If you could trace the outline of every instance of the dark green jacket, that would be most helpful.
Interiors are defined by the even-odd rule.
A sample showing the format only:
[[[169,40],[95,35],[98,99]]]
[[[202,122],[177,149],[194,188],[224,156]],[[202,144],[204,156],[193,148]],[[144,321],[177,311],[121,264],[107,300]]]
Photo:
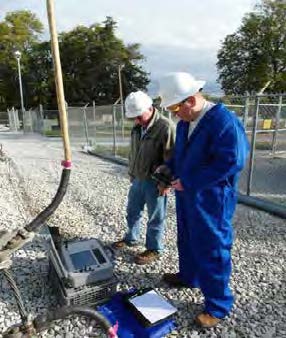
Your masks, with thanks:
[[[131,147],[129,157],[129,174],[131,178],[148,179],[158,166],[164,163],[164,161],[170,158],[173,148],[175,140],[175,125],[170,120],[163,116],[155,109],[153,116],[147,127],[146,134],[142,137],[142,129],[141,125],[135,125],[131,132]]]

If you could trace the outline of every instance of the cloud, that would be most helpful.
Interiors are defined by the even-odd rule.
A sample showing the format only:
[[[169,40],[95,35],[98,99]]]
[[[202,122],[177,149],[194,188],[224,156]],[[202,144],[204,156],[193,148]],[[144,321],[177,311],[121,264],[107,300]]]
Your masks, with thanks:
[[[134,42],[141,43],[143,52],[147,59],[145,66],[151,73],[152,77],[169,70],[189,70],[209,79],[214,83],[217,76],[215,67],[216,55],[222,41],[227,34],[231,34],[238,28],[245,13],[253,9],[256,0],[206,0],[202,1],[188,0],[136,0],[126,0],[122,1],[114,0],[62,0],[55,2],[57,26],[59,31],[69,30],[79,24],[90,25],[96,22],[101,22],[108,16],[112,16],[118,23],[117,35],[127,43]],[[0,19],[4,18],[5,12],[20,9],[28,9],[37,14],[47,28],[46,7],[46,0],[1,0],[0,9]],[[47,37],[47,29],[44,37]]]
[[[217,48],[219,42],[225,35],[233,32],[239,25],[243,15],[252,8],[255,0],[237,0],[233,1],[225,0],[206,0],[202,1],[186,0],[175,1],[173,0],[145,0],[144,2],[137,0],[124,0],[124,2],[116,0],[86,0],[82,1],[78,0],[63,0],[59,1],[55,1],[57,23],[59,31],[68,30],[79,24],[90,25],[95,22],[99,22],[104,20],[106,16],[113,16],[118,22],[118,34],[128,42],[139,42],[145,45],[159,44],[181,46],[187,46],[200,49],[206,46],[213,48]],[[1,0],[1,12],[0,17],[3,17],[6,11],[20,9],[28,9],[35,12],[45,24],[47,24],[46,13],[46,1],[42,0]]]
[[[8,12],[19,10],[29,10],[36,14],[39,18],[44,24],[47,24],[46,13],[46,8],[45,3],[47,3],[43,0],[1,0],[0,5],[0,20],[2,20]]]
[[[156,95],[157,86],[156,84],[158,79],[165,73],[176,71],[183,71],[191,73],[197,80],[206,80],[206,92],[211,93],[217,93],[221,92],[219,84],[216,82],[217,78],[216,65],[216,52],[212,49],[199,50],[186,47],[175,48],[170,46],[155,45],[153,46],[143,47],[142,51],[144,55],[148,55],[148,61],[144,67],[150,72],[152,82],[149,87],[149,91],[152,95]]]

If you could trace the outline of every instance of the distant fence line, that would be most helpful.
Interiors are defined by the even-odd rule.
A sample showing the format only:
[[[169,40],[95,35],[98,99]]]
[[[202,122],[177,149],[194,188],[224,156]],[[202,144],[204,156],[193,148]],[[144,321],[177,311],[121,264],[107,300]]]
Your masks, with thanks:
[[[249,163],[246,176],[247,176],[245,190],[249,196],[252,191],[254,169],[256,154],[260,151],[267,151],[273,155],[286,151],[286,94],[267,94],[263,95],[227,96],[222,99],[218,98],[211,99],[216,102],[223,102],[229,109],[233,110],[243,123],[250,140],[251,148]],[[127,157],[131,130],[133,122],[124,118],[124,107],[119,104],[98,106],[93,103],[78,107],[68,106],[69,133],[72,145],[76,147],[87,147],[96,151],[114,156]],[[11,130],[29,132],[36,132],[48,136],[60,136],[60,130],[59,119],[57,110],[47,110],[40,105],[37,109],[31,109],[24,112],[19,112],[14,109],[9,110],[6,114],[0,112],[0,124],[8,124]],[[165,111],[160,111],[169,118],[173,118],[169,112]]]
[[[237,114],[244,125],[249,138],[251,148],[248,166],[243,174],[244,178],[243,191],[251,195],[254,186],[253,181],[254,175],[261,176],[255,169],[255,163],[259,153],[265,151],[273,156],[282,152],[286,152],[286,95],[282,94],[278,95],[264,95],[225,97],[223,103]],[[78,145],[84,145],[98,153],[101,153],[117,157],[123,157],[127,158],[129,149],[130,132],[133,125],[132,121],[125,119],[122,113],[122,107],[119,105],[97,106],[93,105],[82,107],[69,107],[69,113],[70,133],[73,144]],[[273,177],[279,175],[274,164],[264,174],[262,180],[267,180],[269,175]],[[170,118],[173,118],[171,114],[165,110],[161,112]],[[284,180],[280,175],[277,179]],[[286,186],[282,193],[284,197]],[[269,196],[275,195],[268,192]],[[216,102],[222,101],[217,98]]]
[[[223,103],[237,114],[244,125],[248,134],[264,134],[265,149],[270,146],[272,152],[283,150],[283,146],[279,144],[279,134],[286,132],[286,94],[267,94],[263,95],[227,96],[223,97]],[[112,138],[123,138],[128,137],[128,129],[130,129],[130,122],[124,118],[124,110],[121,105],[110,105],[96,106],[94,103],[79,107],[68,106],[68,111],[71,137],[76,139],[85,138],[88,144],[93,144],[97,143],[96,136],[102,136],[111,132],[116,134]],[[37,132],[51,136],[57,134],[59,130],[58,110],[47,110],[40,105],[38,108],[29,110],[22,112],[13,108],[5,112],[0,112],[0,124],[9,126],[11,130],[23,130],[26,132]],[[212,99],[217,102],[222,101],[221,97]],[[166,111],[161,112],[171,118],[171,115]]]
[[[263,135],[259,142],[259,148],[270,151],[273,153],[286,150],[286,145],[283,140],[286,130],[286,95],[282,94],[278,95],[271,95],[247,96],[232,96],[223,98],[226,106],[233,110],[242,121],[249,136],[255,134],[255,136],[259,134]],[[132,123],[124,118],[121,105],[111,105],[99,106],[92,105],[83,107],[68,107],[71,137],[77,139],[84,137],[83,142],[90,145],[95,145],[103,142],[102,138],[106,138],[110,135],[110,142],[115,143],[113,150],[115,155],[118,147],[122,142],[129,138],[129,133]],[[161,112],[170,118],[172,118],[171,114],[165,110]],[[216,99],[217,102],[222,100]]]

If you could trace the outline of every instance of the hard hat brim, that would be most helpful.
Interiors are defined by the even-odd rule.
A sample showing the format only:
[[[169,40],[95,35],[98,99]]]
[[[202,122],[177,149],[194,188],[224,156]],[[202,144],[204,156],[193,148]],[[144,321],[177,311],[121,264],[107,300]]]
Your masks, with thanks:
[[[140,110],[138,111],[131,111],[133,112],[129,111],[126,111],[125,115],[127,119],[128,118],[135,118],[142,115],[142,111]]]

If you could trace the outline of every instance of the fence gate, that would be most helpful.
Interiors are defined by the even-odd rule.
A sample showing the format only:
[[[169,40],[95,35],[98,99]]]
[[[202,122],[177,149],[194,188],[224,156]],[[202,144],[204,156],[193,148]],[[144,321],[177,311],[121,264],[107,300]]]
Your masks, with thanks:
[[[8,112],[0,112],[0,130],[8,129],[9,127],[9,121]]]
[[[19,131],[20,129],[20,123],[19,119],[18,110],[16,110],[13,108],[10,110],[8,110],[9,125],[10,131]]]

